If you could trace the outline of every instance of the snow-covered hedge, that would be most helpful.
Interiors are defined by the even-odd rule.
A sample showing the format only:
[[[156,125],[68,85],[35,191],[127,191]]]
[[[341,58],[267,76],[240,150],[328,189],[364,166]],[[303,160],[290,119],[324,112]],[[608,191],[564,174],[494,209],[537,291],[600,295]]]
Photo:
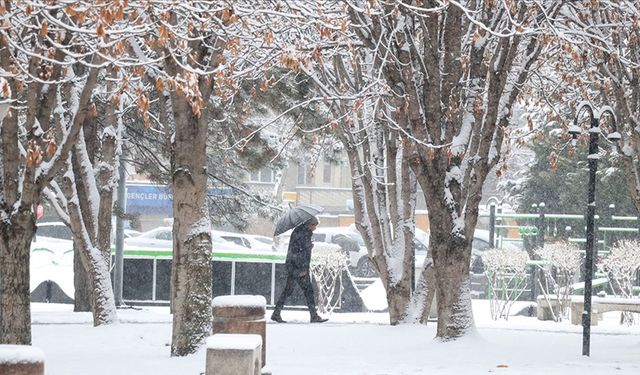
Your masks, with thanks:
[[[633,287],[637,281],[638,272],[640,271],[640,242],[632,240],[624,240],[617,243],[616,246],[612,247],[609,255],[599,261],[598,266],[600,270],[606,273],[613,293],[626,298],[633,298]],[[621,318],[621,323],[628,325],[633,324],[635,319],[633,313],[627,312],[623,312]]]
[[[543,260],[537,266],[540,271],[540,275],[537,279],[540,290],[547,302],[550,306],[557,303],[558,307],[558,311],[551,309],[551,311],[554,321],[559,322],[568,314],[569,298],[572,293],[572,287],[576,273],[580,268],[582,257],[577,246],[571,243],[565,242],[557,242],[555,243],[545,244],[545,246],[536,250],[537,255]]]
[[[311,260],[310,269],[318,291],[318,297],[316,302],[319,312],[324,313],[332,312],[335,308],[340,306],[342,293],[344,289],[342,278],[342,273],[347,267],[349,258],[342,252],[340,246],[335,244],[321,243],[315,243]]]
[[[511,307],[524,291],[526,284],[526,269],[529,258],[527,253],[521,250],[512,248],[510,249],[494,249],[486,251],[482,255],[485,266],[485,274],[488,279],[488,284],[491,303],[490,303],[492,319],[496,320],[500,318],[508,319]]]

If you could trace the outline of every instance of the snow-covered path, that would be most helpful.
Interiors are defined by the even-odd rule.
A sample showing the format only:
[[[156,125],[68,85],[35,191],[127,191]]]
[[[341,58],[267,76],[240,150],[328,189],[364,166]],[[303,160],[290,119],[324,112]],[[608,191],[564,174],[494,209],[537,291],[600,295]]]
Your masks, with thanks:
[[[269,324],[267,330],[267,362],[274,375],[339,374],[349,375],[480,374],[484,373],[564,375],[581,374],[640,374],[640,326],[622,327],[617,324],[618,313],[608,313],[592,335],[591,358],[581,356],[581,328],[567,323],[538,322],[535,318],[515,316],[508,321],[493,322],[488,318],[486,301],[474,301],[478,329],[475,335],[453,343],[442,343],[433,339],[436,325],[391,327],[386,322],[386,314],[333,314],[329,323],[318,325],[305,324],[308,316],[305,312],[285,311],[282,316],[292,322],[287,324]],[[168,358],[171,331],[170,316],[167,308],[149,308],[138,311],[131,310],[119,311],[120,321],[129,322],[106,327],[92,327],[89,314],[71,314],[70,306],[34,304],[33,343],[45,351],[47,375],[91,374],[96,375],[170,375],[197,375],[204,371],[204,350],[185,358]]]

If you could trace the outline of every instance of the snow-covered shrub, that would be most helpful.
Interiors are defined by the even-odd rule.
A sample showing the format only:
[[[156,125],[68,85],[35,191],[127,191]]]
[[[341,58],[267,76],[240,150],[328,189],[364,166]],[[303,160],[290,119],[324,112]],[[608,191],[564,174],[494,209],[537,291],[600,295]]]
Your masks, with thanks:
[[[554,321],[560,322],[564,316],[568,313],[569,297],[573,291],[572,287],[575,275],[580,267],[582,257],[577,246],[567,242],[557,242],[555,243],[547,244],[542,248],[537,249],[536,253],[542,261],[537,264],[541,274],[537,281],[543,295],[549,306],[554,306],[557,302],[558,310],[550,308]]]
[[[602,271],[606,273],[613,293],[626,298],[633,298],[633,286],[637,280],[638,272],[640,269],[640,241],[624,240],[617,243],[616,246],[612,247],[609,255],[599,261],[598,268]],[[634,324],[634,315],[630,312],[623,312],[621,318],[621,323],[628,325]]]
[[[315,243],[310,265],[310,270],[317,287],[318,297],[316,302],[318,310],[322,313],[331,313],[335,308],[340,306],[342,294],[344,287],[342,280],[343,271],[347,268],[348,257],[342,252],[340,246],[334,244],[322,243]]]
[[[490,303],[492,319],[496,320],[500,318],[508,319],[511,307],[524,291],[526,284],[526,269],[529,258],[526,252],[516,249],[495,249],[486,251],[482,255],[485,266],[485,275],[487,276],[490,296]]]

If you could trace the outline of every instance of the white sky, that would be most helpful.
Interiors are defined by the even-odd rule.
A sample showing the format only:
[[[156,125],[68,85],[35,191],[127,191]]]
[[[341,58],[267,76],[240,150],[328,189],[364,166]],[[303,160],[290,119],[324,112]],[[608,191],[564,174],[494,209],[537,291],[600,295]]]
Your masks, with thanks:
[[[274,375],[355,375],[480,374],[491,373],[515,375],[528,374],[545,375],[640,374],[640,326],[625,327],[618,324],[619,313],[605,313],[605,319],[592,330],[591,357],[581,356],[582,335],[581,326],[573,326],[567,321],[560,323],[539,321],[535,318],[516,316],[495,322],[490,319],[488,300],[473,300],[477,334],[456,342],[444,343],[434,340],[436,324],[390,327],[386,313],[331,314],[329,322],[322,324],[308,324],[308,312],[284,310],[282,314],[287,324],[267,323],[267,364]],[[170,358],[171,317],[165,307],[145,308],[141,310],[118,310],[119,324],[93,328],[90,313],[73,313],[71,305],[33,304],[33,344],[43,350],[46,358],[46,375],[73,375],[77,374],[108,375],[198,375],[204,371],[205,351],[181,358]]]

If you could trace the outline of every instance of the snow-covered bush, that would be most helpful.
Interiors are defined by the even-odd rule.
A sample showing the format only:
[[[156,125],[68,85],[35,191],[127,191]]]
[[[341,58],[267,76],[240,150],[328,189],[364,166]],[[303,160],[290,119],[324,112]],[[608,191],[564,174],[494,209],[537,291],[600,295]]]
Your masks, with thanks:
[[[541,291],[549,306],[554,306],[557,302],[558,310],[550,308],[554,321],[559,322],[568,312],[569,301],[576,272],[580,267],[582,257],[577,246],[567,242],[557,242],[555,243],[547,244],[542,248],[537,249],[536,253],[542,261],[537,264],[541,274],[537,279]]]
[[[529,258],[526,252],[516,249],[495,249],[486,251],[482,255],[485,266],[485,275],[487,276],[491,303],[490,303],[492,319],[496,320],[501,317],[508,321],[510,310],[515,301],[520,297],[524,290],[526,285],[526,269]]]
[[[331,313],[335,308],[340,306],[342,294],[344,287],[342,280],[343,271],[347,268],[348,257],[342,252],[340,246],[334,244],[322,243],[315,243],[310,265],[310,270],[317,287],[318,297],[316,302],[319,312],[324,313]]]
[[[607,274],[612,291],[616,295],[622,296],[626,298],[633,298],[633,287],[637,280],[638,272],[640,269],[640,242],[628,240],[619,241],[615,246],[611,248],[611,253],[606,257],[600,260],[598,264],[598,268]],[[633,324],[634,320],[633,312],[623,312],[621,318],[621,323],[629,325]]]

